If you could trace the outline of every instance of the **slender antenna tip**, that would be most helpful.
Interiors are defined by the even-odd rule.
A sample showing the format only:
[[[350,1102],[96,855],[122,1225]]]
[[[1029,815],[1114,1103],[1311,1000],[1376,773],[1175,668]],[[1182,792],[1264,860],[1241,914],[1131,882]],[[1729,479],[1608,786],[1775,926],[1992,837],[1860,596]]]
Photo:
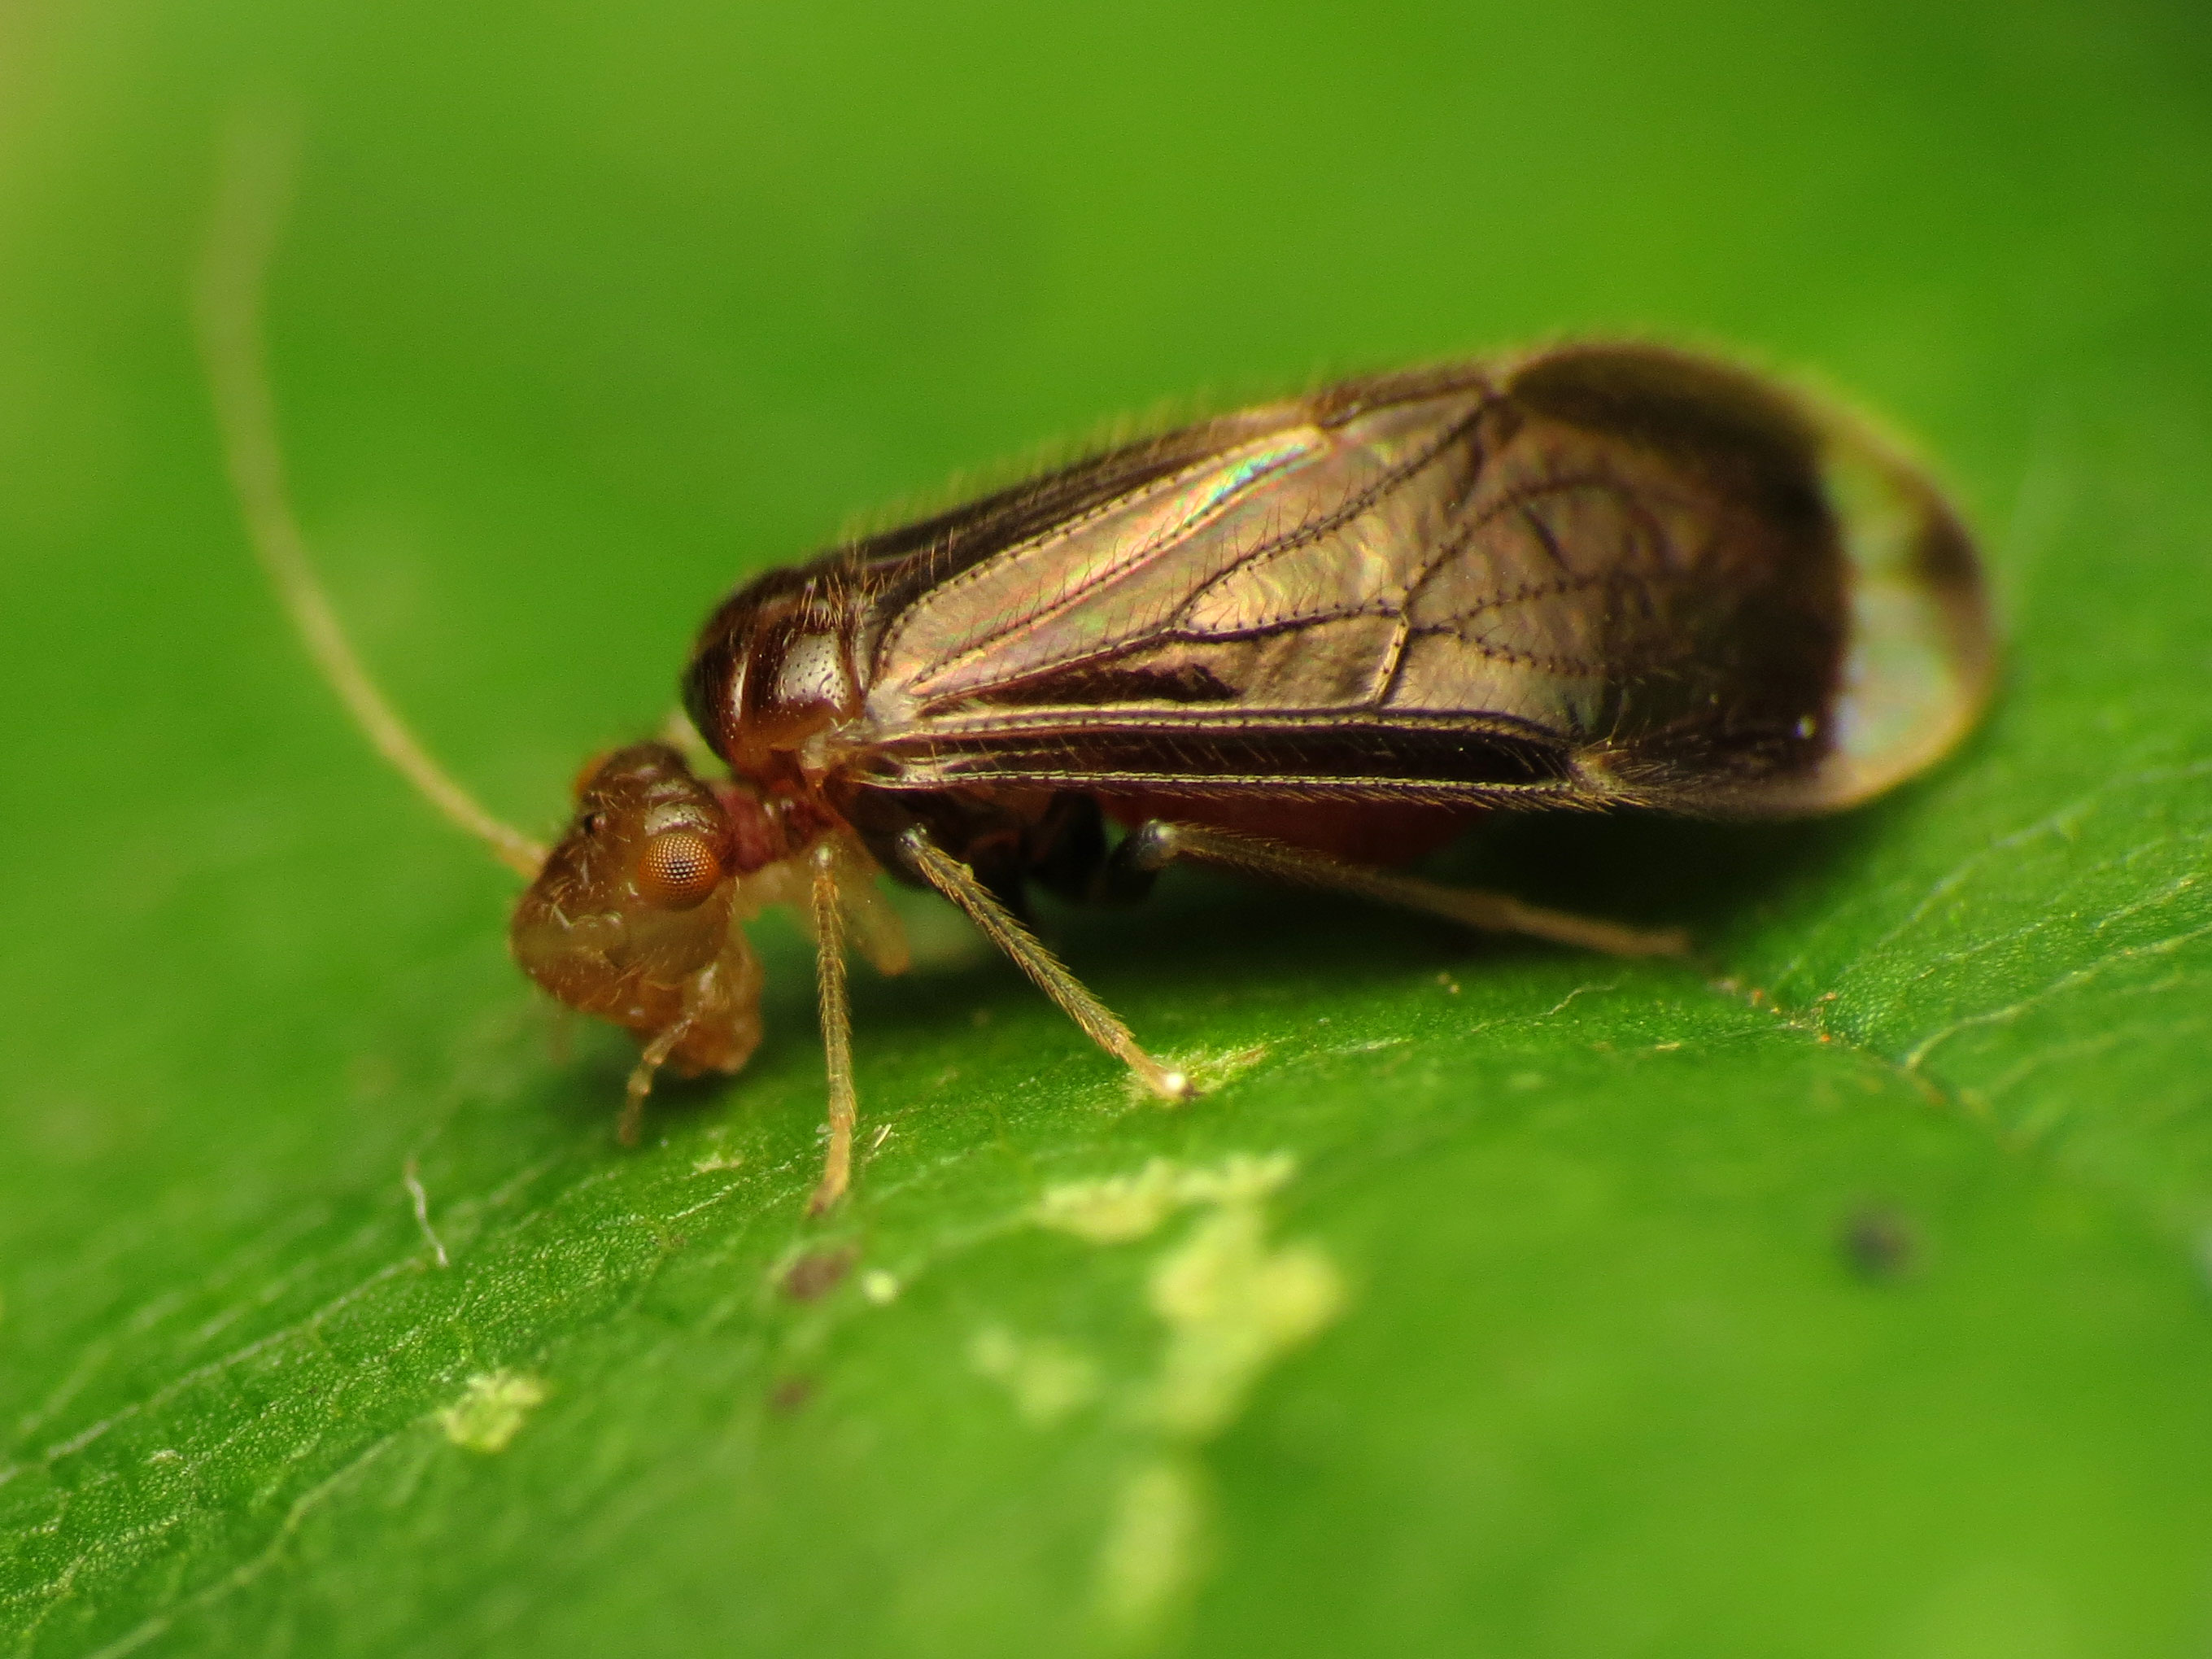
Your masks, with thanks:
[[[253,551],[313,661],[372,747],[448,821],[486,843],[497,858],[526,878],[534,878],[546,857],[546,848],[490,814],[431,756],[371,677],[346,633],[310,559],[287,487],[262,334],[263,289],[291,191],[299,145],[297,121],[264,110],[241,111],[226,133],[216,210],[197,278],[193,310],[225,461]]]

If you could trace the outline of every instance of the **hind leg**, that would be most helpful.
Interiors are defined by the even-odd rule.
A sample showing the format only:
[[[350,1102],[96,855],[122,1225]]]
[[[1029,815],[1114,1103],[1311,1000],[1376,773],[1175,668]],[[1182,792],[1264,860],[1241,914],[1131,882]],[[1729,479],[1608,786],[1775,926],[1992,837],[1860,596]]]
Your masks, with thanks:
[[[1105,888],[1117,897],[1138,895],[1168,863],[1184,859],[1282,882],[1349,893],[1486,931],[1517,933],[1616,956],[1681,955],[1688,947],[1687,935],[1680,929],[1642,929],[1531,905],[1504,893],[1455,887],[1367,866],[1350,863],[1272,841],[1202,826],[1155,819],[1148,821],[1125,839],[1109,861]]]

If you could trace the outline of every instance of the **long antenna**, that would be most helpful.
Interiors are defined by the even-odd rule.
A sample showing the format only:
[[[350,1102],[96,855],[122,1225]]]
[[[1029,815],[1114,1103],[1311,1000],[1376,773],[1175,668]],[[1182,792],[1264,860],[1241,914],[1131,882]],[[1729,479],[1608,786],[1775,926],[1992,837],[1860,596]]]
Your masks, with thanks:
[[[373,747],[451,823],[486,842],[498,858],[526,878],[535,878],[546,856],[544,847],[495,817],[433,758],[373,680],[345,633],[312,564],[288,494],[266,368],[260,319],[265,277],[290,195],[296,143],[291,132],[271,121],[235,120],[225,145],[217,204],[196,284],[194,314],[227,464],[252,548],[311,657]]]

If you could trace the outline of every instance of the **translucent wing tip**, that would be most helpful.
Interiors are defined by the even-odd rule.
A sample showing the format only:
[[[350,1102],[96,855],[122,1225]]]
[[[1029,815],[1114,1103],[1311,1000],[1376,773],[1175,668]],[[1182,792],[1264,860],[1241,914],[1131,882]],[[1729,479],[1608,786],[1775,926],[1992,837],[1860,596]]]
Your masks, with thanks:
[[[1921,471],[1871,434],[1838,420],[1830,425],[1821,459],[1822,479],[1840,532],[1850,585],[1850,641],[1830,717],[1832,727],[1826,757],[1806,785],[1802,810],[1837,811],[1869,799],[1934,764],[1966,737],[1983,713],[1995,684],[2000,653],[1982,570],[1972,538],[1946,501]]]

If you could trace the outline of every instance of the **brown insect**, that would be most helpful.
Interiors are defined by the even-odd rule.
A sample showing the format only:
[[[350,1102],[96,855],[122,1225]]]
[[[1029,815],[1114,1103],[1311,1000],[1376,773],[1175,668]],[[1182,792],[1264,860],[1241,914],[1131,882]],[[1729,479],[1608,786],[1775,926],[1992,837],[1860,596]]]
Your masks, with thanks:
[[[367,680],[316,588],[283,493],[255,326],[261,248],[251,184],[236,185],[204,289],[206,337],[232,464],[258,545],[325,668],[377,744],[439,805],[531,878],[511,929],[517,961],[556,999],[629,1029],[643,1045],[621,1123],[631,1140],[657,1070],[735,1072],[759,1042],[762,975],[742,926],[768,904],[798,906],[817,940],[831,1131],[817,1211],[846,1191],[856,1112],[844,978],[847,934],[884,971],[905,966],[905,946],[873,884],[879,868],[950,898],[1094,1040],[1163,1098],[1190,1092],[1026,927],[1023,894],[1032,883],[1073,900],[1129,900],[1176,858],[1370,896],[1467,923],[1624,955],[1679,951],[1683,939],[1429,883],[1395,871],[1488,810],[1647,808],[1709,817],[1801,817],[1856,805],[1932,763],[1970,727],[1993,678],[1993,635],[1971,540],[1925,476],[1840,413],[1723,362],[1644,345],[1582,344],[1342,384],[1146,440],[745,584],[708,620],[682,684],[690,720],[728,775],[706,775],[670,743],[623,748],[586,770],[571,825],[549,854],[489,817],[426,757]]]

